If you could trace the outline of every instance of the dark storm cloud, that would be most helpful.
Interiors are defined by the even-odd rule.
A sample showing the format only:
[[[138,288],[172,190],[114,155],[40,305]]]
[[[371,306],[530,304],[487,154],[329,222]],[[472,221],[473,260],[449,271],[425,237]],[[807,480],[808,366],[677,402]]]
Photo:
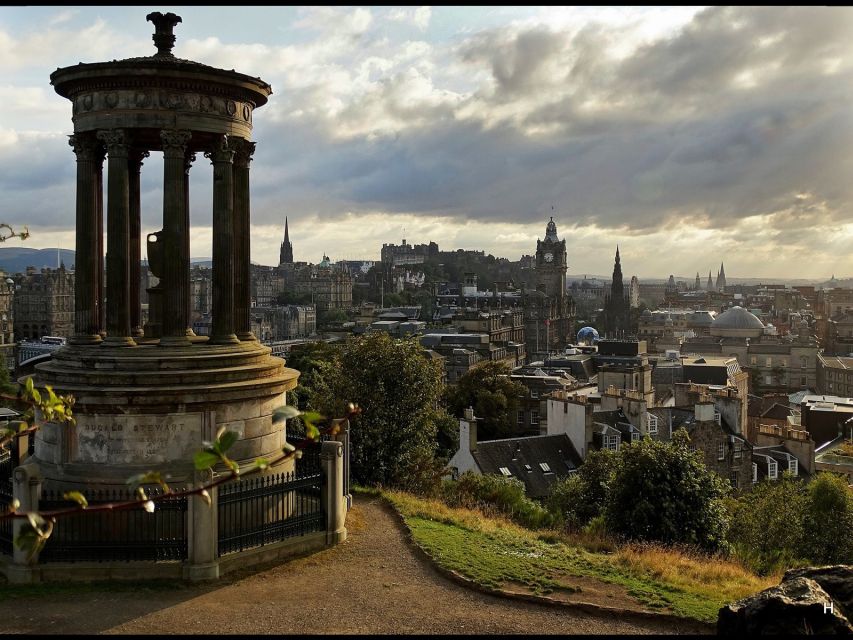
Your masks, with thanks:
[[[850,220],[850,146],[853,136],[850,88],[853,82],[849,60],[853,11],[835,8],[709,8],[675,36],[641,47],[623,61],[606,52],[622,36],[618,31],[592,25],[571,36],[540,27],[497,29],[475,35],[457,48],[458,61],[473,70],[487,70],[493,83],[454,105],[447,102],[414,106],[400,98],[401,76],[390,77],[377,92],[349,103],[335,120],[297,121],[286,116],[268,127],[282,140],[297,140],[298,153],[276,148],[263,157],[277,169],[266,185],[282,184],[283,200],[317,203],[315,209],[328,217],[348,211],[429,212],[462,219],[520,222],[537,220],[554,203],[578,223],[646,230],[679,222],[723,227],[745,217],[783,211],[797,192],[809,193],[809,202],[821,203],[819,220]],[[375,113],[381,107],[381,115],[401,118],[410,125],[391,132],[337,138],[330,132],[364,112]],[[837,72],[826,73],[836,58]]]

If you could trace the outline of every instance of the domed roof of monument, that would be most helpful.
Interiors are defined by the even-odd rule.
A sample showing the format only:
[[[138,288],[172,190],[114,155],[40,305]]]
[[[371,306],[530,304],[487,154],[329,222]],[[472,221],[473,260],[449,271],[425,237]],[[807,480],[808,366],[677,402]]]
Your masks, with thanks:
[[[747,329],[763,330],[764,325],[759,318],[747,310],[739,306],[734,306],[721,314],[714,320],[711,326],[715,329],[732,329],[736,330]]]
[[[178,85],[182,79],[227,87],[258,107],[264,105],[272,91],[271,86],[259,78],[229,70],[221,69],[190,60],[178,58],[171,53],[175,40],[172,32],[176,24],[182,22],[181,17],[171,13],[154,12],[145,17],[154,24],[156,30],[152,38],[158,51],[150,56],[133,57],[120,60],[89,63],[82,63],[58,69],[51,74],[51,83],[59,95],[70,99],[81,90],[93,86],[125,86],[129,88],[139,88],[151,85]]]

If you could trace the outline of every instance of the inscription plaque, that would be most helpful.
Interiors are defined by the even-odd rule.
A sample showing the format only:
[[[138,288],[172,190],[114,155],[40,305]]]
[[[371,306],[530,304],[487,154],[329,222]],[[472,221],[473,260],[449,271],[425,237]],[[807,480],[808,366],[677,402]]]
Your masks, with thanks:
[[[76,450],[72,457],[75,462],[119,464],[144,464],[191,460],[194,453],[201,448],[202,436],[202,412],[175,415],[138,415],[118,416],[78,415],[76,428],[77,442]]]

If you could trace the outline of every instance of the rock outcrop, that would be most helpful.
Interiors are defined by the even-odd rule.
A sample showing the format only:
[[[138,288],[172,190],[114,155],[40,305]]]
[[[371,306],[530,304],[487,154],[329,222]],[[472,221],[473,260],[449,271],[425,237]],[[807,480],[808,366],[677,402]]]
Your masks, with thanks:
[[[834,566],[798,569],[787,571],[780,584],[724,607],[719,611],[717,627],[718,635],[764,634],[829,634],[853,635],[853,566],[838,565]]]

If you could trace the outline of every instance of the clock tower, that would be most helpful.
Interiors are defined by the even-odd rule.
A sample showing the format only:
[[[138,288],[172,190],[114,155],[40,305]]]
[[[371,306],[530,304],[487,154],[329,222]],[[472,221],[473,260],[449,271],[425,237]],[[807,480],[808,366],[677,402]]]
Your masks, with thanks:
[[[573,299],[566,290],[567,256],[565,240],[558,239],[556,224],[552,217],[547,224],[544,240],[537,240],[535,266],[528,282],[536,287],[524,292],[522,298],[524,316],[526,351],[529,362],[546,359],[549,354],[560,353],[573,339],[575,307]]]
[[[545,240],[537,240],[535,275],[535,284],[537,289],[552,297],[565,297],[566,290],[567,254],[564,240],[558,240],[556,224],[552,216],[546,227]]]

